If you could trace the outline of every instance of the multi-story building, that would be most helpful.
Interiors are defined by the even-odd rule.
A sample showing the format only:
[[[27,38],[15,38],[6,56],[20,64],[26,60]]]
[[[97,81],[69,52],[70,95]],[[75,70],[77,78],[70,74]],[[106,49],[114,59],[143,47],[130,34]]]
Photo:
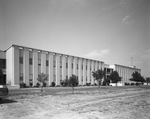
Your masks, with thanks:
[[[115,64],[114,65],[110,65],[111,68],[114,68],[112,69],[118,72],[120,77],[122,77],[121,82],[123,84],[127,83],[131,83],[133,82],[128,79],[132,78],[132,76],[133,72],[137,71],[137,72],[141,73],[141,69],[135,68],[137,67],[133,66],[128,67],[130,66],[126,66]]]
[[[60,85],[60,81],[70,77],[73,74],[77,76],[79,81],[79,85],[86,85],[86,83],[89,83],[94,84],[94,79],[91,72],[100,69],[104,69],[104,62],[95,60],[78,57],[75,56],[58,53],[43,50],[25,47],[16,45],[13,45],[7,49],[6,52],[6,59],[7,66],[6,64],[7,78],[7,82],[11,82],[12,85],[18,85],[22,81],[26,83],[26,85],[30,85],[31,84],[36,85],[37,81],[37,78],[40,73],[44,73],[48,75],[48,80],[47,84],[50,85],[52,81],[56,83],[56,85]]]
[[[60,85],[61,80],[67,79],[73,74],[77,76],[78,77],[79,85],[86,85],[86,83],[91,83],[92,85],[95,84],[94,77],[92,76],[92,72],[97,70],[100,69],[105,70],[106,74],[106,78],[108,78],[111,72],[114,70],[118,71],[119,74],[122,78],[122,83],[126,83],[130,82],[129,79],[134,71],[142,72],[141,71],[141,70],[134,67],[130,67],[119,65],[108,65],[101,61],[90,59],[74,56],[65,54],[48,51],[32,48],[16,45],[12,45],[5,51],[0,51],[0,67],[2,67],[4,76],[5,78],[5,83],[8,83],[12,85],[19,85],[21,81],[22,82],[26,83],[27,86],[31,85],[34,86],[38,83],[37,78],[40,73],[43,73],[47,74],[48,78],[47,85],[51,85],[52,82],[55,82],[56,85]]]

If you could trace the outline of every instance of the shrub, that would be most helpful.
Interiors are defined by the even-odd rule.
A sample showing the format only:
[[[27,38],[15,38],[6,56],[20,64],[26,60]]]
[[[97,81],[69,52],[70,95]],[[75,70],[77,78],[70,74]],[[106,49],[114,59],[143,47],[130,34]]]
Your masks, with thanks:
[[[129,85],[129,83],[125,83],[125,85]]]
[[[134,83],[131,83],[131,85],[134,85]]]
[[[70,80],[66,79],[62,81],[61,80],[61,85],[65,87],[68,86],[69,86],[69,81]]]
[[[92,84],[90,83],[86,83],[86,86],[90,86]]]
[[[33,83],[29,83],[29,86],[32,87],[33,85]]]
[[[52,82],[51,85],[53,88],[55,86],[55,82]]]
[[[38,82],[37,81],[36,87],[40,87],[40,83]]]
[[[46,82],[43,82],[43,87],[46,87],[47,86]]]
[[[20,84],[20,88],[26,88],[26,84],[23,82],[21,83]]]
[[[140,83],[136,83],[136,85],[140,85]]]
[[[103,80],[102,86],[106,86],[106,83],[108,82],[104,81]]]

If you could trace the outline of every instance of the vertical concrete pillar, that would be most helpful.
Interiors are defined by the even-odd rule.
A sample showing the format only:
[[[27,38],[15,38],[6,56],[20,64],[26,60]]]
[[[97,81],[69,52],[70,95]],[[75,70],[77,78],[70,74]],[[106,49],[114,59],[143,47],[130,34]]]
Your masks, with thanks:
[[[24,48],[23,53],[23,76],[24,84],[25,82],[28,87],[29,85],[29,49],[28,48]]]
[[[96,61],[95,69],[96,68],[95,70],[97,71],[98,69],[98,61]]]
[[[75,56],[73,59],[73,73],[76,77],[77,75],[77,58]]]
[[[127,68],[125,68],[125,82],[127,82]]]
[[[63,55],[62,58],[62,80],[65,80],[66,78],[66,55]]]
[[[53,53],[49,53],[49,85],[52,85],[50,84],[54,81],[53,74],[54,76],[53,71]]]
[[[83,59],[83,85],[86,85],[86,59]]]
[[[95,84],[94,81],[93,73],[92,73],[94,70],[94,61],[92,59],[91,66],[91,85],[94,85]]]
[[[96,72],[97,70],[97,61],[95,61],[95,68],[94,66]],[[96,85],[99,85],[97,80],[94,82],[98,84]]]
[[[37,50],[33,50],[33,86],[35,86],[38,81],[37,82],[38,74],[38,51]]]
[[[60,54],[56,54],[56,86],[59,86],[60,84]]]
[[[104,62],[101,63],[102,70],[104,70]]]
[[[15,84],[13,85],[19,85],[20,83],[20,77],[19,64],[20,63],[19,60],[19,48],[16,46],[14,46],[13,49],[13,59],[12,64],[13,62],[13,69],[12,70],[13,74],[12,72],[13,76],[12,80],[14,80],[11,82]]]
[[[90,60],[88,60],[87,65],[87,83],[90,83],[90,74],[91,76],[90,69]]]
[[[41,56],[41,73],[47,74],[46,73],[46,52],[44,51],[42,51]]]
[[[70,78],[72,74],[71,71],[72,73],[72,60],[71,56],[68,56],[68,78]]]
[[[80,57],[78,60],[78,75],[79,85],[82,85],[82,59]]]
[[[98,64],[98,68],[101,69],[101,62],[99,60]]]
[[[125,72],[125,67],[123,67],[123,75],[124,79],[122,83],[124,83],[126,79]]]
[[[129,83],[129,68],[127,71],[127,83]]]

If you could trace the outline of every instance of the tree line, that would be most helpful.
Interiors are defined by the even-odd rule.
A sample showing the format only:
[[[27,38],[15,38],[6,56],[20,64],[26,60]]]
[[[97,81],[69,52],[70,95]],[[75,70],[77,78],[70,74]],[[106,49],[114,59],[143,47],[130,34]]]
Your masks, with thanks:
[[[121,81],[122,77],[120,77],[117,71],[113,71],[108,78],[107,76],[106,78],[106,72],[104,70],[100,69],[96,71],[93,71],[92,74],[93,78],[94,76],[94,82],[97,81],[97,84],[95,82],[95,85],[100,85],[98,86],[103,85],[109,85],[110,81],[112,83],[116,83],[116,84]],[[70,79],[66,79],[62,81],[61,80],[61,85],[64,86],[71,86],[74,93],[74,87],[77,86],[78,86],[78,77],[74,75],[72,75],[72,76],[68,78]],[[148,77],[144,78],[139,72],[135,71],[136,72],[133,72],[132,76],[133,77],[128,80],[136,82],[138,83],[142,83],[146,82],[147,84],[150,83],[150,77]],[[41,88],[41,92],[43,91],[43,87],[46,87],[46,81],[48,80],[48,76],[46,74],[42,73],[40,74],[39,74],[37,78],[38,82],[37,84],[39,88],[40,86]],[[3,72],[1,68],[0,71],[0,83],[3,82]],[[23,86],[21,87],[26,87],[25,83],[24,82],[20,82],[20,87]],[[55,82],[52,82],[51,86],[55,87]],[[89,82],[85,85],[92,85]],[[103,83],[102,81],[103,78]]]

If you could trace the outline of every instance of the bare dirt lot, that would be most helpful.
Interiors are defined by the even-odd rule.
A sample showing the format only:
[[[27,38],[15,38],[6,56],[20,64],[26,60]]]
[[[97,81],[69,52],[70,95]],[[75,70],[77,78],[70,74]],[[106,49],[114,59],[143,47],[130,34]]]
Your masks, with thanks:
[[[10,95],[7,99],[3,99],[0,103],[0,119],[150,119],[150,86],[127,86],[125,87],[99,87],[101,88],[95,87],[75,87],[75,94],[73,95],[70,87],[63,88],[63,87],[50,88],[46,88],[42,95],[39,89],[31,89],[11,90]]]

